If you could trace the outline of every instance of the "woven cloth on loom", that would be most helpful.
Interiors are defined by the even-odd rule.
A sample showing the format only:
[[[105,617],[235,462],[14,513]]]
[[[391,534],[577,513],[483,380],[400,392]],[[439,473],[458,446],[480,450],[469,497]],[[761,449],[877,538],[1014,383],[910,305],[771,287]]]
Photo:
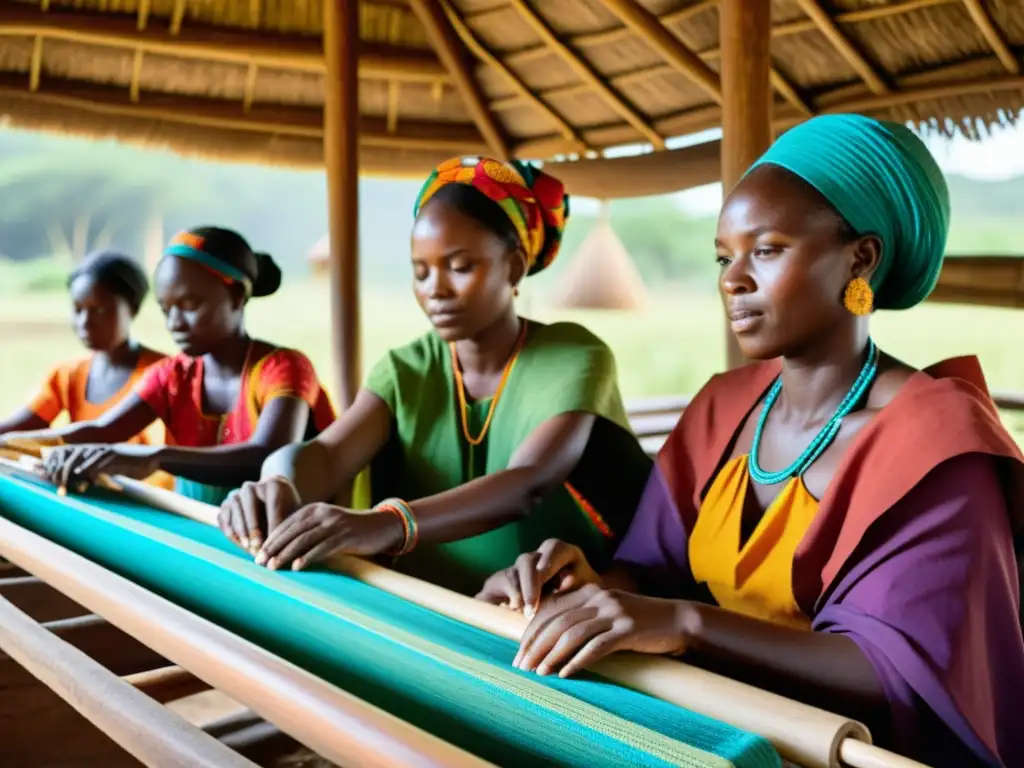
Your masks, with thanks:
[[[452,620],[343,575],[328,572],[274,573],[255,565],[213,528],[97,491],[86,497],[59,498],[49,488],[0,476],[0,515],[71,549],[419,727],[499,765],[598,768],[685,766],[689,768],[777,768],[781,760],[766,740],[657,699],[586,675],[572,680],[544,679],[511,667],[516,644]]]

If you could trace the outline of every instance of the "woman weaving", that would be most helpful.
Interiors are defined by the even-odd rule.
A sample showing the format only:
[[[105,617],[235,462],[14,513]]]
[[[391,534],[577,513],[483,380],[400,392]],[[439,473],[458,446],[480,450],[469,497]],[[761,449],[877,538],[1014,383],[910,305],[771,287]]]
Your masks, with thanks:
[[[52,482],[69,488],[102,472],[139,477],[160,469],[178,476],[177,490],[185,495],[218,504],[244,481],[258,477],[260,466],[269,454],[286,444],[314,436],[333,419],[333,411],[309,360],[303,354],[251,338],[244,328],[244,309],[250,298],[272,295],[280,285],[281,273],[269,255],[255,253],[237,232],[208,226],[181,233],[169,244],[155,272],[155,292],[169,330],[182,352],[152,367],[132,394],[96,420],[21,436],[38,439],[57,438],[68,444],[51,453],[44,467]],[[144,447],[119,444],[159,419],[166,426],[168,446]]]
[[[569,205],[560,182],[529,167],[484,159],[473,165],[449,160],[429,177],[417,200],[412,238],[413,292],[434,329],[406,346],[391,351],[375,366],[351,407],[314,442],[284,449],[266,463],[262,483],[245,486],[223,506],[220,522],[225,533],[240,542],[261,546],[256,560],[273,568],[302,568],[334,551],[368,555],[399,553],[398,568],[459,591],[474,594],[498,564],[511,564],[518,554],[555,535],[575,541],[600,563],[607,559],[630,518],[607,517],[606,510],[635,510],[651,465],[629,428],[617,385],[614,359],[607,345],[577,324],[545,325],[518,317],[513,300],[521,280],[546,268],[556,256]],[[368,466],[376,514],[360,514],[330,504]]]
[[[550,541],[488,580],[480,599],[539,610],[523,637],[516,666],[569,676],[617,649],[683,655],[739,678],[868,722],[878,739],[935,766],[1024,765],[1024,735],[1018,721],[1024,666],[1014,534],[1020,530],[1022,454],[1001,425],[975,358],[954,359],[920,372],[881,352],[868,334],[871,309],[909,309],[924,300],[938,279],[947,233],[950,208],[944,178],[921,141],[904,127],[854,115],[814,118],[783,135],[728,196],[720,217],[716,241],[721,289],[742,353],[755,364],[716,376],[698,394],[660,453],[639,509],[610,569],[601,574],[574,545]]]
[[[149,367],[163,359],[164,355],[140,344],[131,337],[132,324],[149,290],[147,277],[139,265],[129,257],[118,253],[105,251],[90,255],[68,276],[67,285],[71,301],[71,317],[73,329],[81,342],[91,352],[88,356],[56,366],[49,374],[39,391],[27,405],[0,423],[0,435],[44,429],[64,413],[72,423],[92,420],[99,417],[131,392]],[[148,444],[163,443],[163,430],[157,427],[129,437],[130,442]]]

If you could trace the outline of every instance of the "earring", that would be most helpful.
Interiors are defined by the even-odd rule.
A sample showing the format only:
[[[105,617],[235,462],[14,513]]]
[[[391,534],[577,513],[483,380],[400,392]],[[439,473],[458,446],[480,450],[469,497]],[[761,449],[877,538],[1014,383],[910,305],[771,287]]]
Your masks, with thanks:
[[[868,281],[861,277],[856,277],[849,282],[845,290],[843,300],[845,308],[855,316],[863,316],[869,314],[872,310],[874,295],[873,291]]]
[[[516,286],[513,286],[513,296],[518,298],[519,294],[519,289],[518,285],[514,285]]]

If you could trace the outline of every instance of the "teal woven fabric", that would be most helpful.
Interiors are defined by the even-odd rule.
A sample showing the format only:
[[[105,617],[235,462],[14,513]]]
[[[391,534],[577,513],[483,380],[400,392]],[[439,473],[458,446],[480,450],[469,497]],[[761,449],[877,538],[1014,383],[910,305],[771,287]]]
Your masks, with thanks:
[[[516,644],[439,615],[342,575],[324,572],[274,573],[255,565],[212,528],[104,494],[62,499],[43,487],[0,476],[0,515],[86,556],[358,696],[454,744],[499,765],[605,767],[682,765],[691,768],[777,768],[780,758],[765,739],[589,675],[571,680],[545,679],[511,668]]]

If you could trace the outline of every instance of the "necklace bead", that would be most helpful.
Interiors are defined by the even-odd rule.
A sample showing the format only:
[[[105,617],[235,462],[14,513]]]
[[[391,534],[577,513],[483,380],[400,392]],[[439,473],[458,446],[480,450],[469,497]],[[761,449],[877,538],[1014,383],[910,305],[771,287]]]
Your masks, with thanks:
[[[804,474],[834,441],[839,432],[843,420],[862,400],[877,376],[879,352],[873,340],[869,339],[867,358],[856,380],[828,422],[795,461],[784,469],[776,472],[767,472],[761,468],[758,459],[763,434],[769,413],[781,394],[782,384],[781,376],[774,382],[766,397],[757,423],[748,461],[748,469],[751,479],[759,485],[774,485]]]

